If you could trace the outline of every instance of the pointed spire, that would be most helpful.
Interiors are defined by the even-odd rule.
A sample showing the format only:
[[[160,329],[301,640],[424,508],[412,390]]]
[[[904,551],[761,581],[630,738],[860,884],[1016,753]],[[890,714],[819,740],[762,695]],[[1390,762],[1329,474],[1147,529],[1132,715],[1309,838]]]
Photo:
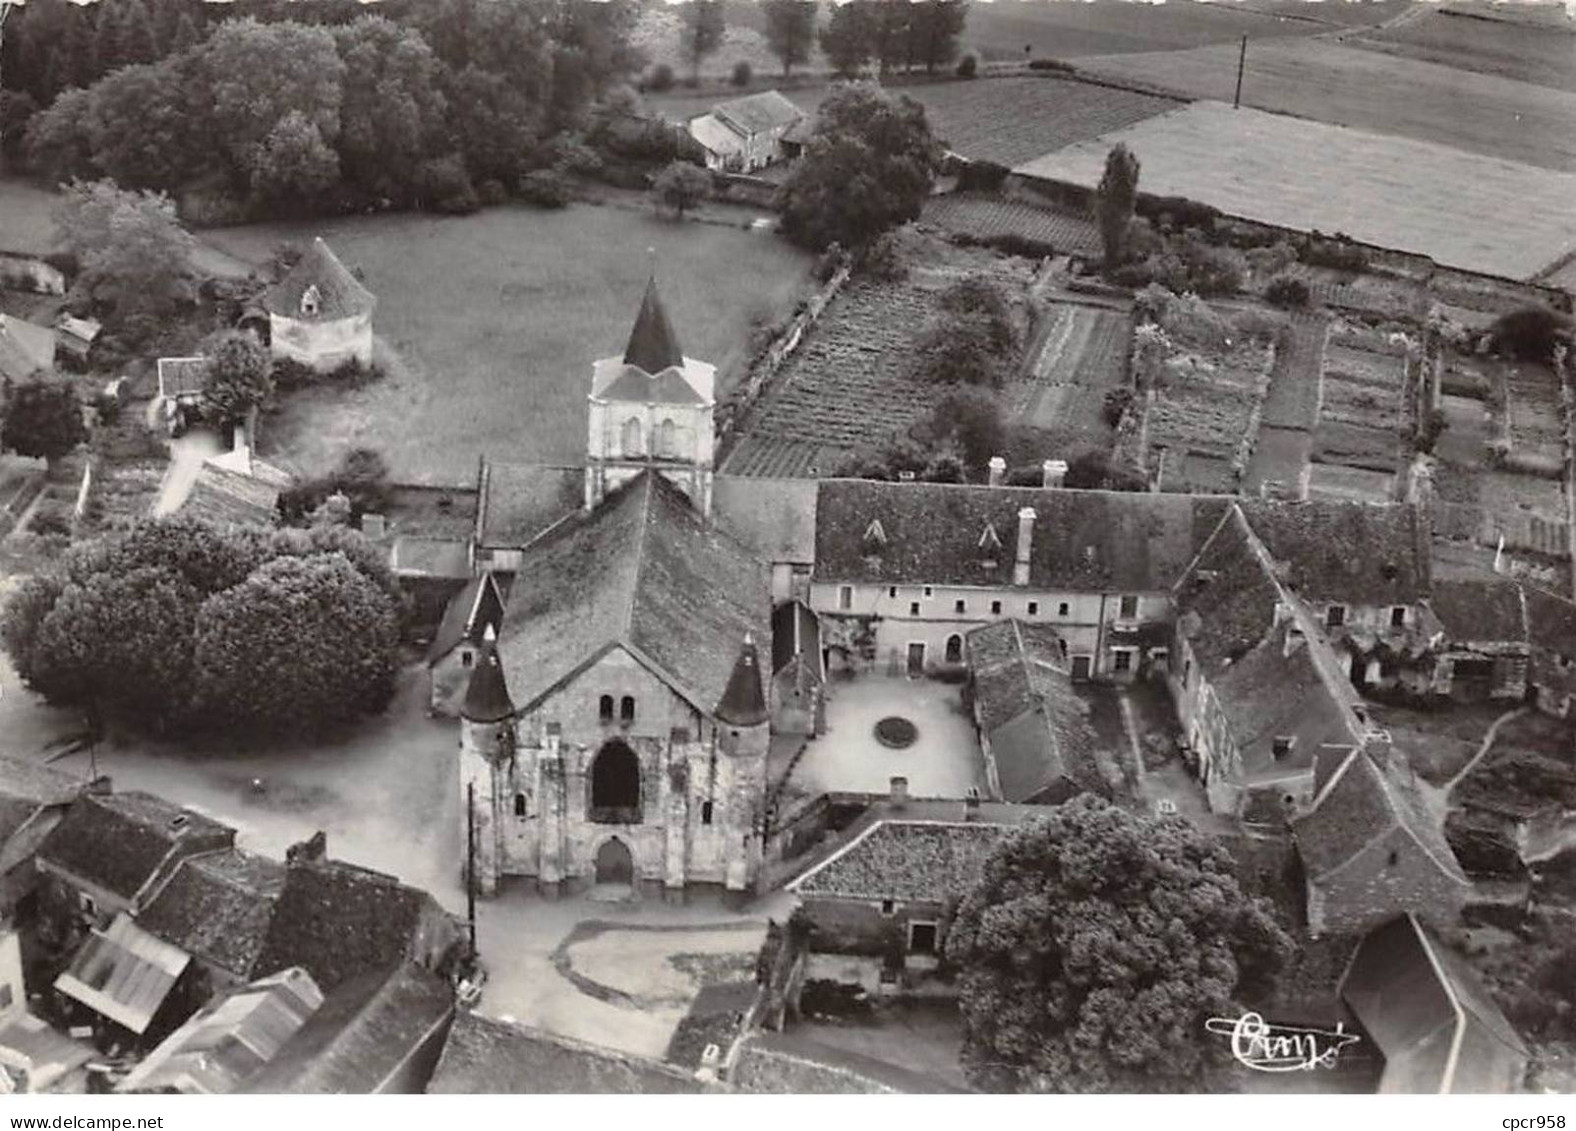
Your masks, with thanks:
[[[623,359],[626,364],[634,365],[649,374],[654,375],[671,367],[683,368],[684,362],[683,355],[659,294],[653,266],[639,313],[632,329]]]
[[[489,623],[485,628],[482,645],[477,664],[470,677],[461,710],[461,717],[470,722],[491,724],[501,722],[513,714],[514,708],[497,653],[495,628]]]
[[[741,649],[716,712],[716,717],[723,722],[736,727],[756,726],[767,721],[768,715],[757,653],[752,633],[746,632]]]

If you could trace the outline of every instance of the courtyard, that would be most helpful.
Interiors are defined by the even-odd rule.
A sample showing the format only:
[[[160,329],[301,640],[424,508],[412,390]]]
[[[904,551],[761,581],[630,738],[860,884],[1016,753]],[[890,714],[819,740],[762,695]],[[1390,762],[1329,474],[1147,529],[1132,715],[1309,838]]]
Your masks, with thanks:
[[[830,792],[887,793],[893,776],[906,777],[911,797],[962,798],[970,788],[984,788],[983,763],[974,726],[963,705],[960,685],[929,679],[841,673],[832,678],[827,687],[826,734],[809,741],[788,782],[793,789],[809,796]],[[891,715],[905,718],[915,724],[918,734],[913,744],[899,750],[886,747],[874,736],[875,723]]]

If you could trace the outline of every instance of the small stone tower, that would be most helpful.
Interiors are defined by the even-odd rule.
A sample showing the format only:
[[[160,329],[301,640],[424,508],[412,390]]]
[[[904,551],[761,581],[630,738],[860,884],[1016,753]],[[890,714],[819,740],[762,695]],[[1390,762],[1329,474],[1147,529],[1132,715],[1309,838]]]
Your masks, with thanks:
[[[590,510],[615,488],[645,469],[653,469],[685,491],[698,511],[709,514],[714,454],[714,394],[715,366],[684,356],[652,273],[623,355],[595,362],[590,397],[584,504]]]
[[[770,720],[757,650],[752,634],[747,632],[721,700],[716,708],[717,748],[730,784],[726,794],[725,834],[729,839],[726,855],[726,891],[743,894],[758,877],[761,860],[766,786]]]
[[[499,818],[506,793],[514,777],[515,742],[514,708],[497,654],[495,630],[489,624],[461,706],[460,773],[462,800],[469,792],[474,841],[476,890],[481,894],[494,895],[502,865]]]

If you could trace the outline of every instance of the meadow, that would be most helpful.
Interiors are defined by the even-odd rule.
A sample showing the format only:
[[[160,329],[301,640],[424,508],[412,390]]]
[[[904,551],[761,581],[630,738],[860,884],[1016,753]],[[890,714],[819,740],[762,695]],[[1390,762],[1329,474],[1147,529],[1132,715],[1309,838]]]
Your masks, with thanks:
[[[1351,45],[1479,73],[1576,92],[1576,23],[1561,31],[1553,27],[1512,22],[1445,10],[1428,12],[1390,28],[1372,29],[1345,41]]]
[[[1124,141],[1142,162],[1141,187],[1154,194],[1184,196],[1210,204],[1226,213],[1293,229],[1341,232],[1374,245],[1427,255],[1444,264],[1516,279],[1528,278],[1576,244],[1576,175],[1486,158],[1439,145],[1359,131],[1212,102],[1201,102],[1024,163],[1018,173],[1090,186],[1098,183],[1110,147]]]
[[[1241,100],[1247,106],[1448,146],[1470,152],[1557,170],[1576,171],[1576,93],[1323,40],[1301,38],[1249,43]],[[1149,52],[1079,60],[1080,70],[1098,76],[1153,85],[1194,98],[1231,100],[1240,49],[1232,43],[1168,52]]]
[[[0,181],[0,249],[30,255],[44,255],[54,248],[53,210],[59,199],[57,195],[18,179],[7,178]]]
[[[503,206],[458,219],[410,214],[243,227],[207,232],[203,238],[248,262],[261,263],[279,242],[323,236],[347,265],[360,269],[378,301],[374,325],[389,372],[384,379],[353,390],[325,388],[293,395],[270,422],[264,448],[306,474],[322,471],[354,443],[381,449],[398,478],[414,482],[463,483],[473,478],[479,454],[525,462],[577,462],[583,458],[591,362],[622,351],[653,262],[672,322],[686,353],[719,366],[719,396],[745,363],[752,322],[774,322],[788,313],[809,284],[810,258],[769,233],[743,230],[752,213],[711,210],[738,222],[730,225],[657,219],[648,209],[579,205],[555,212]]]

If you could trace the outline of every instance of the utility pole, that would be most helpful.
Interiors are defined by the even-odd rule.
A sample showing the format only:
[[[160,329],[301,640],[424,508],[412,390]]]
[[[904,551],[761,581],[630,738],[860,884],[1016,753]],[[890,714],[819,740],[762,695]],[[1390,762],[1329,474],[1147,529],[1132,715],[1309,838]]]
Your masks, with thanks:
[[[1240,102],[1248,37],[1243,35],[1241,41],[1233,107],[1235,109],[1240,108]]]
[[[476,923],[475,843],[474,816],[474,782],[468,782],[466,791],[467,811],[466,834],[467,838],[466,885],[469,955],[473,965],[477,956]]]

